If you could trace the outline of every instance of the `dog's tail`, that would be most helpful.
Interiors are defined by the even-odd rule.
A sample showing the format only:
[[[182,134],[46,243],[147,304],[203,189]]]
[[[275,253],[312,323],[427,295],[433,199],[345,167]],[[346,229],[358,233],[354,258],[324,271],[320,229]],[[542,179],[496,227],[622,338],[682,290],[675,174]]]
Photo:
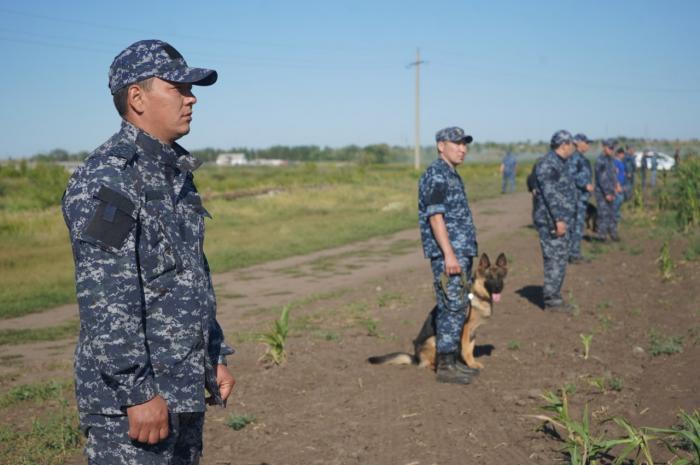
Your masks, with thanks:
[[[416,357],[410,354],[403,352],[395,352],[384,355],[369,357],[367,361],[371,364],[379,365],[383,364],[404,365],[418,365],[418,361]]]

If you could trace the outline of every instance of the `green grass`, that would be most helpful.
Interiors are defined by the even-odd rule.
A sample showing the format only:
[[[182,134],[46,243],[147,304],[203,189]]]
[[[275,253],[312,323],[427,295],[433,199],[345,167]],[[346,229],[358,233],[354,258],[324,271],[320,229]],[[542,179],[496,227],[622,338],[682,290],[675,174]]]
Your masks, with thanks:
[[[409,167],[397,165],[366,166],[325,164],[307,164],[276,168],[222,169],[207,165],[196,172],[196,182],[214,219],[207,221],[206,251],[214,273],[325,249],[417,227],[417,181],[420,174]],[[55,182],[47,183],[53,197],[48,208],[39,203],[11,208],[1,206],[14,203],[7,190],[0,193],[0,319],[14,317],[75,301],[74,272],[68,236],[59,207],[60,193],[56,194],[56,183],[65,186],[65,176],[57,171]],[[493,164],[470,164],[460,167],[470,201],[498,195],[500,185]],[[417,246],[413,241],[397,241],[385,250],[389,256]],[[275,196],[245,196],[250,192],[273,188],[281,190]]]
[[[45,383],[25,384],[14,387],[4,394],[0,395],[0,410],[21,402],[30,401],[44,401],[58,398],[62,394],[63,390],[69,390],[72,386],[72,381],[59,381],[53,380]]]
[[[53,381],[43,383],[17,386],[0,397],[0,414],[5,418],[14,414],[16,421],[0,426],[0,463],[18,465],[60,465],[70,456],[76,453],[81,444],[82,436],[78,428],[78,418],[74,407],[69,407],[67,399],[72,395],[72,381]],[[38,405],[31,405],[33,401]]]
[[[14,345],[33,342],[61,340],[77,336],[79,329],[79,324],[77,320],[73,320],[62,325],[35,329],[4,329],[0,330],[0,346],[10,344]]]

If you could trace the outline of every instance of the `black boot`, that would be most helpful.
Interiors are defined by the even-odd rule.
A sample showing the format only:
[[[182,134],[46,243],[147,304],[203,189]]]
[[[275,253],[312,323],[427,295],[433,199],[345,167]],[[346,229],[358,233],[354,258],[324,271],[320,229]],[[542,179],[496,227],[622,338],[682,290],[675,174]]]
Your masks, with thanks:
[[[474,376],[457,368],[456,361],[456,353],[449,353],[447,354],[437,354],[436,369],[437,377],[437,381],[444,383],[466,384],[470,384]]]
[[[460,355],[455,355],[455,365],[457,369],[473,377],[480,375],[480,370],[477,368],[470,368],[462,359]]]

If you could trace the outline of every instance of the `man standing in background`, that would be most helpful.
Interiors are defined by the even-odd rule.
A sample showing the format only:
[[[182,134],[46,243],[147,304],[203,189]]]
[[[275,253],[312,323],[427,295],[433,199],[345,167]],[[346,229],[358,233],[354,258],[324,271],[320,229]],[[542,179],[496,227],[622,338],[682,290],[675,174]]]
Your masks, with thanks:
[[[631,145],[627,145],[625,149],[624,157],[623,159],[625,167],[625,175],[626,179],[625,186],[625,200],[628,200],[633,197],[634,193],[635,185],[635,180],[636,162],[634,153],[634,149]]]
[[[550,142],[550,150],[535,166],[535,179],[536,187],[534,199],[533,220],[538,232],[543,257],[544,271],[543,298],[545,311],[572,313],[575,307],[565,302],[561,294],[561,290],[565,276],[570,250],[570,233],[576,214],[576,204],[578,197],[567,161],[575,150],[574,139],[568,131],[560,130],[553,135]]]
[[[604,242],[608,240],[608,235],[614,242],[619,240],[615,221],[614,204],[617,192],[617,173],[614,161],[614,152],[617,141],[613,139],[607,139],[602,142],[603,150],[596,160],[595,167],[595,191],[596,203],[598,211],[598,227],[597,238]]]
[[[585,223],[585,217],[587,206],[590,196],[593,191],[591,162],[584,156],[589,148],[590,141],[585,134],[580,133],[573,137],[576,148],[576,150],[567,162],[570,172],[572,178],[576,187],[577,198],[576,205],[576,214],[575,219],[570,229],[570,250],[569,263],[576,264],[586,261],[581,252],[581,244]]]
[[[614,206],[615,224],[618,226],[621,218],[621,208],[626,196],[626,172],[624,160],[625,153],[624,149],[621,147],[616,151],[614,160],[618,185],[616,191],[616,196],[614,202]]]
[[[517,160],[514,154],[509,149],[503,158],[500,168],[500,172],[502,176],[502,189],[501,193],[504,194],[508,192],[512,193],[515,192],[516,184],[517,164]]]

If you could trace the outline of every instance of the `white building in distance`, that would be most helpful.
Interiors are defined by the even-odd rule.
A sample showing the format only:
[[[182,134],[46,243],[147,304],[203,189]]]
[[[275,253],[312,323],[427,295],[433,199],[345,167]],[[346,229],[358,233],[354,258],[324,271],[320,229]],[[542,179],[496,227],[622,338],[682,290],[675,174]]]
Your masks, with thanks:
[[[217,156],[216,165],[221,166],[234,166],[247,165],[248,163],[246,159],[245,154],[241,153],[223,153]]]

